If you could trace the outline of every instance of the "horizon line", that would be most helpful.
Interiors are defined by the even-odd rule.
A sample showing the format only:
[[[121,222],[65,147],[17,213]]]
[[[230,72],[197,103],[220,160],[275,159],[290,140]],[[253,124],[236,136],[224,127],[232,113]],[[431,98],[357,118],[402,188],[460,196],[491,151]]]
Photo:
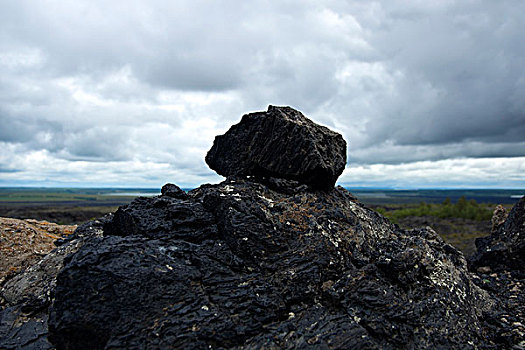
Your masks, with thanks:
[[[383,186],[357,186],[339,185],[335,184],[349,190],[387,190],[391,191],[422,190],[521,190],[525,191],[525,187],[495,187],[491,186],[487,187],[479,186],[428,186],[430,187],[422,186],[413,187]],[[43,185],[1,185],[0,189],[130,189],[153,190],[157,190],[160,192],[161,187],[149,187],[120,185],[114,186],[72,186],[50,185],[49,186]],[[202,184],[198,186],[178,186],[182,189],[195,189],[205,184]]]

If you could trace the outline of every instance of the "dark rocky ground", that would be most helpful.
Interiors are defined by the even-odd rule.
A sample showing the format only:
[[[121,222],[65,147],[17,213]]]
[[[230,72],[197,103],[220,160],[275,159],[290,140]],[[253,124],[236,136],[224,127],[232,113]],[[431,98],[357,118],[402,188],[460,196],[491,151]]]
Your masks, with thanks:
[[[73,235],[57,242],[58,247],[29,269],[1,284],[0,348],[73,349],[145,348],[318,349],[451,349],[524,349],[523,308],[525,304],[523,263],[525,226],[525,198],[516,204],[512,212],[492,229],[491,236],[477,241],[477,251],[470,261],[430,228],[402,229],[360,203],[346,189],[317,186],[322,178],[311,178],[312,174],[338,173],[336,169],[315,170],[317,166],[336,167],[338,162],[323,161],[325,154],[313,152],[305,162],[314,166],[294,179],[245,174],[229,177],[219,185],[203,185],[187,194],[174,185],[166,185],[158,197],[140,197],[114,214],[80,226]],[[301,128],[301,119],[283,117],[282,123],[297,123],[287,127],[295,133],[311,132],[312,128]],[[286,164],[287,152],[265,154],[264,160],[275,158],[277,164]],[[330,147],[322,135],[315,135],[316,147]],[[295,142],[303,138],[299,135],[288,139],[283,135],[280,142]],[[271,125],[266,125],[259,133],[273,135]],[[288,113],[288,109],[272,108],[281,113]],[[251,144],[239,144],[249,149]],[[295,149],[288,144],[283,149]]]

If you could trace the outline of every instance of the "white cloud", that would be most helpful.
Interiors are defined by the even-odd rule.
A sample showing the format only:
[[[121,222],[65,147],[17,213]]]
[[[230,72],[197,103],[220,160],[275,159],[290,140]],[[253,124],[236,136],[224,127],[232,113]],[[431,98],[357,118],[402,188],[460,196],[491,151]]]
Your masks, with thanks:
[[[352,187],[383,186],[398,188],[423,188],[436,187],[481,188],[499,187],[508,188],[523,188],[523,174],[525,170],[525,157],[517,157],[515,158],[472,158],[450,159],[435,161],[423,161],[400,164],[376,164],[355,166],[347,168],[339,180],[340,185]]]
[[[207,182],[218,182],[221,178],[211,172],[201,173],[192,169],[179,168],[170,163],[141,159],[122,161],[108,161],[101,163],[89,161],[69,160],[58,158],[46,150],[32,151],[15,150],[13,146],[0,143],[0,146],[9,148],[9,151],[20,151],[18,156],[13,163],[5,164],[11,160],[0,154],[0,184],[5,185],[9,184],[22,185],[34,184],[43,185],[97,186],[115,186],[119,187],[134,186],[160,187],[167,182],[174,182],[184,187],[192,187],[196,184]]]
[[[87,183],[107,182],[149,184],[176,176],[180,183],[196,184],[205,179],[219,179],[204,165],[204,156],[215,135],[223,133],[245,113],[265,109],[268,104],[293,106],[320,123],[342,132],[349,143],[350,169],[373,169],[367,167],[405,167],[409,163],[421,169],[401,172],[416,176],[421,183],[445,183],[427,164],[452,164],[458,172],[468,170],[451,159],[483,157],[482,161],[525,156],[525,61],[525,48],[522,44],[524,2],[514,1],[332,1],[325,3],[310,1],[249,2],[225,1],[216,4],[204,1],[62,1],[36,2],[22,0],[0,3],[0,141],[4,146],[0,153],[0,182],[15,181],[17,175],[25,181],[64,181],[68,179],[37,162],[39,158],[61,166],[63,173]],[[491,169],[504,185],[508,175],[516,186],[525,186],[525,180],[504,170],[505,166]],[[473,182],[488,177],[490,172],[483,172]],[[355,171],[366,180],[371,173]],[[518,158],[508,158],[508,164],[514,164]]]

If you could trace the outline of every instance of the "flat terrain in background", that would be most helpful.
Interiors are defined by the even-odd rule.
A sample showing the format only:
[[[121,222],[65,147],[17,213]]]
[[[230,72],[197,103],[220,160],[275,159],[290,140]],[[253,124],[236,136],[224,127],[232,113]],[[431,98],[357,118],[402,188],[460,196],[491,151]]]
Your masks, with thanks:
[[[441,203],[448,198],[453,202],[457,202],[462,196],[469,200],[474,200],[479,203],[496,204],[515,204],[525,193],[525,189],[516,190],[498,189],[461,189],[457,190],[441,189],[405,190],[366,189],[365,189],[349,189],[361,202],[370,205],[407,204],[411,204],[423,202],[428,203]]]
[[[509,209],[525,194],[525,190],[401,190],[376,189],[349,189],[361,202],[384,215],[403,228],[410,228],[430,226],[448,242],[469,255],[475,250],[474,242],[477,237],[489,235],[491,229],[490,218],[496,205],[501,204]],[[61,224],[79,224],[115,211],[119,206],[127,204],[138,196],[152,196],[160,194],[159,189],[127,188],[0,188],[0,217],[45,220]]]
[[[46,220],[61,224],[76,224],[85,222],[116,210],[119,206],[127,204],[140,195],[155,195],[160,194],[160,190],[156,189],[118,188],[120,189],[102,188],[0,188],[0,216],[22,219],[31,219]]]

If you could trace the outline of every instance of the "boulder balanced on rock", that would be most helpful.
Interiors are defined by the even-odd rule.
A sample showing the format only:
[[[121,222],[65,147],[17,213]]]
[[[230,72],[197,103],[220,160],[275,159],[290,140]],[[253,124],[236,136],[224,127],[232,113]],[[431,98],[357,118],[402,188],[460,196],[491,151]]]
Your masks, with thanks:
[[[220,184],[202,186],[186,193],[174,184],[166,184],[158,197],[139,197],[113,214],[82,225],[57,249],[32,268],[0,285],[0,349],[308,349],[523,349],[523,339],[523,250],[525,199],[517,204],[495,238],[488,241],[490,250],[501,243],[508,247],[505,259],[512,258],[513,277],[496,280],[497,274],[479,276],[468,271],[465,257],[429,228],[405,230],[360,203],[345,189],[339,186],[329,191],[315,189],[331,187],[344,167],[344,142],[339,135],[316,125],[291,108],[270,107],[268,112],[248,115],[225,135],[218,138],[209,155],[209,163],[218,162],[227,175],[253,175],[255,168],[266,181],[230,177]],[[482,266],[494,266],[495,256],[487,256]],[[269,157],[273,151],[278,159],[274,164]],[[296,181],[303,181],[295,188],[290,187]],[[288,163],[294,171],[286,171]]]
[[[232,126],[224,135],[217,136],[212,147],[206,157],[207,164],[219,174],[226,177],[233,176],[274,177],[298,181],[317,189],[329,189],[333,188],[337,179],[344,170],[346,163],[346,143],[341,135],[311,121],[298,111],[290,107],[269,106],[268,111],[252,113],[244,115],[240,123]]]

